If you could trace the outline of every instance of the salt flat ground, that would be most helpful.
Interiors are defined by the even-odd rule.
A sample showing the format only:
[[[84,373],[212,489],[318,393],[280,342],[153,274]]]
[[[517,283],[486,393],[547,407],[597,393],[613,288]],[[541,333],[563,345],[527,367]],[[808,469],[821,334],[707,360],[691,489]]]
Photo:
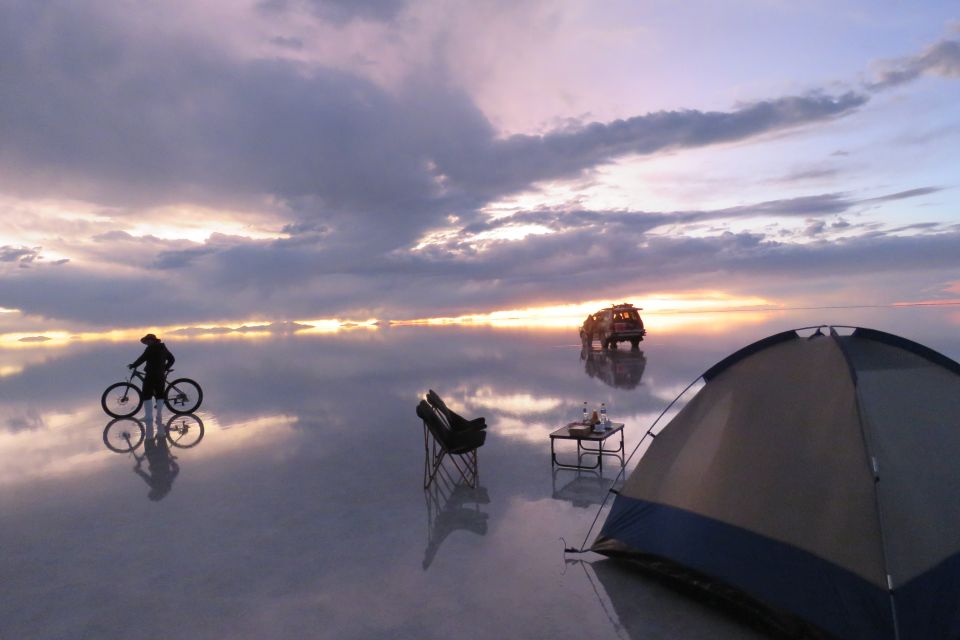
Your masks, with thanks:
[[[109,420],[99,406],[100,394],[139,353],[139,344],[83,343],[62,347],[33,344],[0,351],[0,638],[635,638],[757,638],[759,631],[593,553],[565,563],[562,541],[580,546],[615,475],[551,470],[547,433],[576,417],[583,401],[608,404],[612,419],[625,422],[628,451],[666,404],[702,371],[741,346],[780,330],[822,323],[860,325],[898,333],[960,360],[960,309],[938,308],[810,311],[647,319],[650,334],[639,353],[581,353],[575,330],[441,327],[362,329],[326,334],[167,340],[178,359],[177,373],[199,379],[207,396],[197,416],[205,426],[202,439],[190,448],[170,447],[178,471],[159,491],[148,482],[152,477],[144,446],[126,454],[109,451],[101,437]],[[486,415],[490,436],[480,452],[480,486],[476,492],[449,484],[423,492],[423,433],[413,407],[428,387],[435,389],[466,416]]]

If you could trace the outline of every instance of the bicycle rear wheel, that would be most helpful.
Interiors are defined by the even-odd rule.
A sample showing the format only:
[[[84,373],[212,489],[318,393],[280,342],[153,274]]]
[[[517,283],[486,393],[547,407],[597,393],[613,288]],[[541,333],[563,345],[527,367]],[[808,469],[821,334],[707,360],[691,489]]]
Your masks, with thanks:
[[[165,397],[165,403],[168,409],[177,414],[186,414],[194,412],[201,404],[203,397],[203,393],[200,387],[195,381],[186,378],[182,378],[170,382],[166,390]]]
[[[120,382],[109,386],[102,395],[101,400],[102,407],[107,414],[115,418],[125,418],[134,415],[142,405],[142,398],[140,390],[132,384],[125,382]]]
[[[138,420],[129,417],[115,419],[107,424],[103,432],[103,441],[109,450],[119,453],[126,453],[134,450],[143,442],[145,431],[144,425]]]
[[[172,445],[179,448],[189,448],[194,446],[200,442],[204,435],[204,426],[202,421],[197,415],[182,415],[171,418],[166,426],[167,438]]]

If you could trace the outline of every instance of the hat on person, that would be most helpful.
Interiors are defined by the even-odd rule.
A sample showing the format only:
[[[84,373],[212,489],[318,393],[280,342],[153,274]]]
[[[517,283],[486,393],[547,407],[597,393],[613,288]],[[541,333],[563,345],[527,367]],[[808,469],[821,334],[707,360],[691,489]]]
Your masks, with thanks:
[[[144,344],[149,344],[160,340],[152,333],[148,333],[140,339],[140,342]]]

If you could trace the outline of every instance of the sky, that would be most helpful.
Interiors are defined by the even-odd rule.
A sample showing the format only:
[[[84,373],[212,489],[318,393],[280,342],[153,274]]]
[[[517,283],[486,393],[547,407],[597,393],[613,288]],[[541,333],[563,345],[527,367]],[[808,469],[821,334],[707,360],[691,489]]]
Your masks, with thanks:
[[[727,2],[288,0],[0,1],[0,335],[336,319],[357,321],[425,319],[619,300],[787,307],[960,301],[960,14],[955,3],[735,0]]]

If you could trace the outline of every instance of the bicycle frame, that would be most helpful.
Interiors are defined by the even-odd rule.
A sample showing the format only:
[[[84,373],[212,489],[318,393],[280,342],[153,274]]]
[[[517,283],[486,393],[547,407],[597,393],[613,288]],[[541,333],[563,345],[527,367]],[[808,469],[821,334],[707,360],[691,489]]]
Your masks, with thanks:
[[[131,369],[130,377],[126,381],[132,385],[135,378],[141,381],[141,383],[138,388],[142,391],[142,383],[145,382],[145,373],[138,368]],[[168,374],[175,370],[171,368],[164,371],[163,378],[163,383],[165,389],[166,387]]]

